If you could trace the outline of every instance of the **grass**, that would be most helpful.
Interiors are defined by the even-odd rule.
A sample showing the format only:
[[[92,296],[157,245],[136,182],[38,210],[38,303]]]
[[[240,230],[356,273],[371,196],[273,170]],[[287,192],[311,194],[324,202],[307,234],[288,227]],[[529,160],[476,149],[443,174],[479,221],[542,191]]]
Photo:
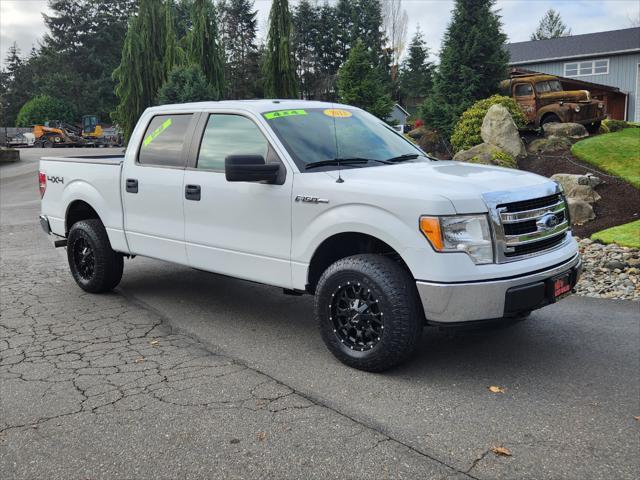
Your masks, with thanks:
[[[622,178],[640,190],[640,128],[627,128],[620,131],[591,137],[574,144],[571,151],[577,158],[598,168],[608,173]]]
[[[640,220],[635,220],[635,221],[625,224],[610,228],[594,233],[591,237],[592,240],[597,240],[606,243],[615,243],[619,245],[635,248],[640,248]]]

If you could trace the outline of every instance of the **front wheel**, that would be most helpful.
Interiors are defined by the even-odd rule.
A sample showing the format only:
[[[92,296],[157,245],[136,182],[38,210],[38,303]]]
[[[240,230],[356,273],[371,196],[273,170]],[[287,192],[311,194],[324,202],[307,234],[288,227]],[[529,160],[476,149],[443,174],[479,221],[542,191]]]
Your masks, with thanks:
[[[98,293],[109,291],[116,287],[122,278],[123,268],[123,256],[112,250],[106,231],[101,221],[97,219],[90,219],[77,222],[70,229],[67,242],[67,253],[68,261],[73,278],[80,287],[87,292]]]
[[[342,362],[349,366],[365,371],[380,372],[401,364],[410,358],[418,346],[424,324],[424,320],[414,280],[398,263],[387,257],[376,255],[366,254],[348,257],[337,261],[324,272],[317,285],[315,300],[315,312],[323,339],[330,351]]]

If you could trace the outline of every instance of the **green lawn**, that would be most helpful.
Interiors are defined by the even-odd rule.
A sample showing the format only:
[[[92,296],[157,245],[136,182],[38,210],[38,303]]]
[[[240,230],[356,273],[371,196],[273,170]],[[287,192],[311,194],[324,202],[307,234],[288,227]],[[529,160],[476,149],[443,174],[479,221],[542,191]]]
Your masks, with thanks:
[[[616,243],[623,246],[636,248],[640,248],[640,220],[636,220],[632,222],[596,232],[591,237],[592,240],[598,240],[604,243]]]
[[[628,128],[617,132],[600,135],[580,141],[573,145],[571,152],[578,158],[610,174],[621,177],[640,190],[640,128]]]

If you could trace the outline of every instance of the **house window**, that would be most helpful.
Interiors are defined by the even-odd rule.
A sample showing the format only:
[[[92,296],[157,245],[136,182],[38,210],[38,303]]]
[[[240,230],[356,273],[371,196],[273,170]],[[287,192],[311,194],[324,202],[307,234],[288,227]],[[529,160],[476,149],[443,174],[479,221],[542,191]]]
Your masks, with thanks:
[[[564,64],[564,76],[569,77],[573,77],[591,75],[609,74],[609,59],[601,59],[599,60],[592,60],[567,63]]]

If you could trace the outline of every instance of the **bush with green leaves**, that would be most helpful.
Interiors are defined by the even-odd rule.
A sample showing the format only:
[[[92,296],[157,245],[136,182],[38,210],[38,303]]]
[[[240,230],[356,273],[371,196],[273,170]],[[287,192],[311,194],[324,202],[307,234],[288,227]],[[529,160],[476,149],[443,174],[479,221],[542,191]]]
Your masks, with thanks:
[[[632,128],[636,127],[636,125],[626,121],[620,120],[608,119],[603,122],[601,126],[604,126],[610,132],[616,132],[628,128]]]
[[[184,103],[202,101],[217,101],[219,97],[215,89],[207,80],[200,66],[196,64],[192,64],[186,67],[182,66],[174,67],[169,74],[167,80],[161,88],[158,94],[158,100],[160,104],[167,104]]]
[[[517,164],[514,158],[509,154],[505,152],[495,152],[492,156],[492,164],[504,167],[518,169]]]
[[[47,121],[58,120],[71,123],[75,117],[73,109],[70,105],[56,98],[46,95],[38,95],[25,103],[18,113],[16,120],[16,127],[28,127],[38,124],[42,124]]]
[[[455,152],[468,149],[483,142],[481,135],[481,129],[484,118],[490,107],[496,104],[504,106],[510,113],[518,129],[522,128],[527,124],[527,120],[518,104],[512,98],[499,95],[494,95],[490,97],[476,102],[462,114],[453,131],[451,138],[451,143]]]

